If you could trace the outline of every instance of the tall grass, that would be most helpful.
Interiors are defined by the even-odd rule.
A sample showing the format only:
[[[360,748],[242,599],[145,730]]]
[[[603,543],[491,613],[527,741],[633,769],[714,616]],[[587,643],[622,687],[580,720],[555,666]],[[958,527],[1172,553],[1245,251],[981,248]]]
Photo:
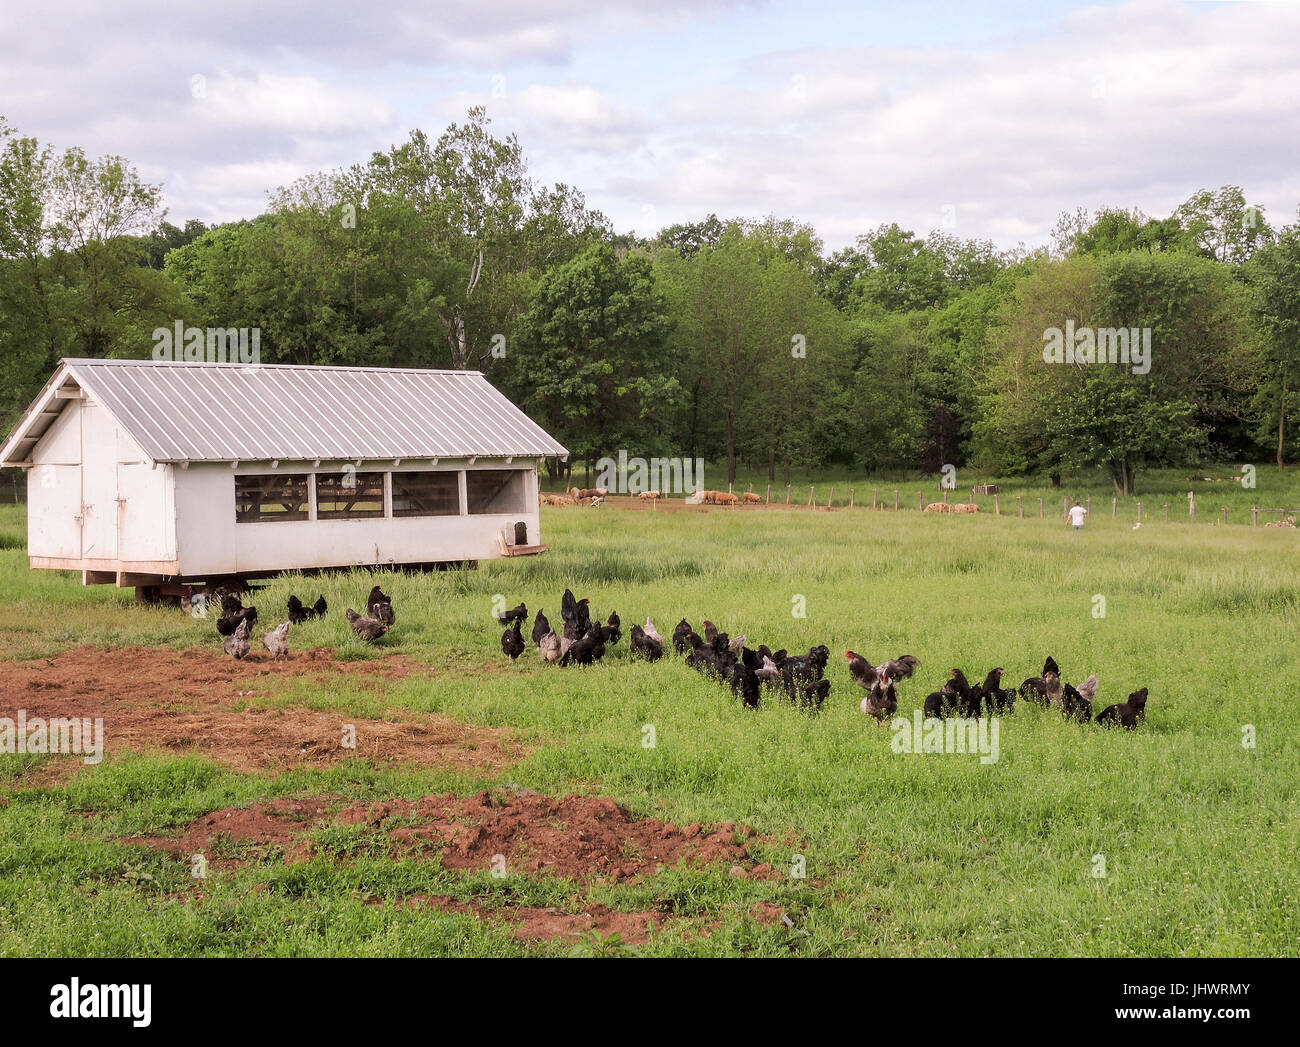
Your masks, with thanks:
[[[326,834],[323,854],[301,867],[265,855],[205,883],[200,903],[173,900],[190,887],[183,865],[119,841],[124,835],[164,831],[209,810],[273,795],[416,796],[448,785],[436,771],[378,772],[363,761],[273,778],[232,774],[192,758],[114,757],[58,788],[32,788],[25,769],[0,782],[0,953],[511,954],[523,949],[500,926],[396,904],[413,893],[442,894],[486,904],[653,906],[717,923],[712,935],[665,933],[643,951],[662,954],[1113,955],[1297,954],[1300,744],[1289,692],[1300,677],[1300,562],[1295,531],[1143,526],[1097,514],[1078,535],[1052,519],[724,510],[685,514],[626,512],[608,507],[543,510],[548,555],[456,572],[275,578],[255,599],[269,628],[290,593],[330,600],[331,616],[293,631],[296,650],[323,644],[355,658],[404,652],[423,667],[387,692],[393,705],[516,729],[538,745],[530,757],[486,783],[610,795],[636,811],[674,822],[745,821],[769,837],[760,856],[787,871],[806,861],[807,879],[733,880],[724,870],[668,871],[639,885],[613,887],[449,873],[432,860],[391,861],[345,833]],[[492,609],[522,601],[558,620],[559,593],[568,585],[629,625],[650,616],[665,636],[682,616],[790,650],[828,644],[833,692],[818,717],[773,700],[750,712],[672,657],[652,666],[629,658],[625,640],[598,666],[569,670],[503,657]],[[1098,708],[1149,687],[1148,722],[1134,734],[1072,723],[1032,706],[1001,720],[1000,760],[894,753],[889,730],[864,719],[841,653],[848,647],[879,658],[914,653],[923,666],[901,689],[909,711],[957,665],[976,676],[999,664],[1015,682],[1038,672],[1050,652],[1073,682],[1098,673]],[[128,592],[81,588],[75,577],[28,571],[19,550],[0,551],[0,628],[7,658],[51,654],[77,643],[220,647],[212,622],[134,604]],[[377,581],[393,596],[399,623],[373,648],[355,642],[340,615]],[[757,925],[748,913],[758,899],[780,904],[796,927]],[[311,684],[299,681],[274,700],[310,701]],[[646,725],[655,726],[655,748],[642,746]]]

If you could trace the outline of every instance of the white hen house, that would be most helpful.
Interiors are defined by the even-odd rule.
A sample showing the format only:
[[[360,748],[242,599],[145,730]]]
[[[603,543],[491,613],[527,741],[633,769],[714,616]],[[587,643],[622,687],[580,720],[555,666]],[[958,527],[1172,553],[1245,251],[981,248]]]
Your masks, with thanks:
[[[84,583],[139,587],[148,594],[164,583],[191,583],[264,576],[294,569],[429,565],[540,552],[537,461],[547,456],[567,457],[567,451],[476,372],[312,366],[172,363],[149,360],[65,359],[0,449],[0,465],[28,471],[28,557],[32,569],[81,570]]]

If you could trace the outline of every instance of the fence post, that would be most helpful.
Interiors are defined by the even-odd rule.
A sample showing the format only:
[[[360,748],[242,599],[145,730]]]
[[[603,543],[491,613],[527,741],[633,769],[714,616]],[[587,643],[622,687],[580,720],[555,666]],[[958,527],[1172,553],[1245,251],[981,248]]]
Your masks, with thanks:
[[[767,487],[765,504],[770,504],[771,483],[768,483]]]
[[[1023,495],[1018,495],[1019,514],[1019,518],[1024,519]]]
[[[895,490],[895,511],[899,510],[900,506],[900,494],[899,490]]]
[[[875,510],[878,508],[878,488],[873,488],[872,509]]]
[[[1252,527],[1258,527],[1258,516],[1259,510],[1257,506],[1252,506]]]
[[[918,492],[918,511],[923,510],[924,504],[924,492]]]
[[[791,493],[792,485],[787,483],[787,492],[786,503],[787,507],[790,503],[791,497]]]
[[[827,508],[830,509],[832,505],[833,499],[834,489],[832,486],[828,499]]]
[[[1113,519],[1117,518],[1117,497],[1113,496],[1112,501],[1112,517]]]
[[[999,496],[996,491],[994,495],[995,503],[995,515],[1000,516],[1000,509]]]
[[[1039,502],[1040,516],[1041,520],[1044,516],[1044,499],[1040,496],[1038,500]]]
[[[728,490],[728,494],[734,493],[733,488],[733,483],[729,481]]]
[[[1068,497],[1063,496],[1063,517],[1068,511]]]
[[[1090,495],[1086,500],[1085,508],[1087,509],[1089,514],[1091,513],[1091,500]]]
[[[1139,525],[1142,521],[1142,502],[1138,501],[1137,503],[1138,521]]]
[[[1189,506],[1189,517],[1191,522],[1195,523],[1195,503],[1194,492],[1188,492]]]
[[[851,487],[850,508],[854,508],[855,504],[855,488]]]
[[[815,486],[810,484],[810,495],[808,505],[810,508],[814,506],[814,498]]]
[[[947,488],[943,488],[943,500],[945,505],[949,504],[948,503],[948,492]]]
[[[1222,507],[1222,521],[1225,526],[1228,522],[1228,507]]]
[[[1165,522],[1169,522],[1169,503],[1165,503],[1163,509],[1164,507],[1164,518]]]

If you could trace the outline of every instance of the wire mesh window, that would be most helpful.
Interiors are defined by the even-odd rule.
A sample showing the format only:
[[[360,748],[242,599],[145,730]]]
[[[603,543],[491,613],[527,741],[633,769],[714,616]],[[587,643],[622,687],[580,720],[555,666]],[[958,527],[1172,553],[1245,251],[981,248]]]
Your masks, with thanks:
[[[418,472],[393,473],[392,481],[393,517],[455,516],[460,514],[459,475],[458,471],[422,471]]]
[[[516,513],[526,511],[525,470],[466,470],[466,477],[468,513],[478,515]]]
[[[384,517],[384,472],[361,473],[350,470],[336,474],[316,474],[317,520],[358,519]]]
[[[235,476],[236,504],[236,522],[243,522],[308,520],[309,516],[308,475],[269,474]]]

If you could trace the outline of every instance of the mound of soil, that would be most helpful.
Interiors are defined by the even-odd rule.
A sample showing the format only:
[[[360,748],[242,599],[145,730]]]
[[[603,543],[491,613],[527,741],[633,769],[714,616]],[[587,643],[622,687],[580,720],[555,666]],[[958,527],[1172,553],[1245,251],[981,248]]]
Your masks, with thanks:
[[[392,681],[420,670],[402,655],[375,660],[341,662],[330,649],[294,653],[288,660],[236,660],[205,650],[178,651],[141,647],[107,650],[84,646],[44,660],[0,663],[0,714],[12,716],[21,707],[32,717],[103,718],[105,750],[195,752],[238,771],[279,770],[304,763],[327,764],[353,756],[432,767],[497,771],[527,754],[509,730],[466,725],[445,717],[404,712],[374,720],[344,713],[296,708],[245,708],[249,700],[269,695],[275,687],[306,679],[324,688],[343,684],[359,693],[382,698]],[[59,773],[71,774],[84,765],[79,756],[58,759]],[[344,724],[355,727],[355,747],[344,747]]]
[[[568,795],[557,799],[528,791],[506,792],[489,790],[465,798],[450,794],[364,805],[338,806],[338,799],[300,800],[279,799],[247,808],[230,808],[202,816],[171,838],[136,838],[126,842],[150,845],[179,858],[217,850],[209,859],[219,865],[230,849],[282,847],[286,861],[303,860],[312,854],[309,832],[323,824],[368,825],[385,835],[394,856],[438,855],[444,867],[469,871],[497,871],[504,875],[546,872],[584,882],[595,878],[618,881],[655,874],[662,867],[726,863],[732,875],[756,878],[772,877],[771,866],[751,861],[752,829],[730,823],[713,826],[694,824],[682,828],[651,818],[637,819],[611,799]]]

